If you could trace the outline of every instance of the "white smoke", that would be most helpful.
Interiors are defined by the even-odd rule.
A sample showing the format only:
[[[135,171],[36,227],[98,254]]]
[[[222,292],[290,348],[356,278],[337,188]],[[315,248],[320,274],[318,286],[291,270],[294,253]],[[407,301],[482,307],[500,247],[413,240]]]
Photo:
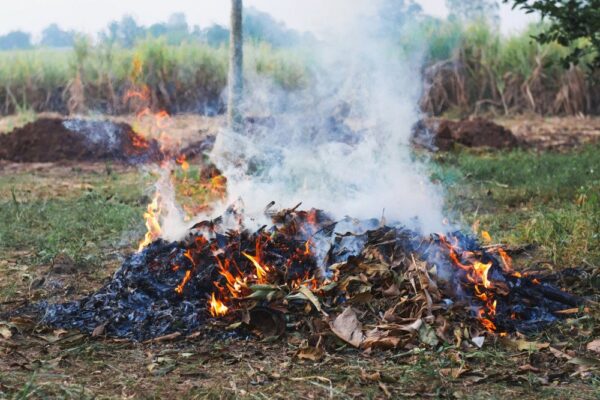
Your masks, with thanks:
[[[311,49],[311,78],[307,89],[291,93],[284,92],[262,78],[247,76],[245,115],[260,117],[240,134],[224,129],[218,137],[210,158],[228,179],[228,201],[243,199],[247,213],[258,216],[270,201],[275,201],[279,207],[291,207],[301,202],[304,209],[312,207],[323,209],[337,218],[348,216],[361,219],[378,218],[385,212],[386,220],[402,223],[425,232],[443,231],[442,198],[438,189],[429,180],[424,167],[412,157],[410,146],[411,127],[420,118],[417,106],[421,91],[420,54],[401,54],[393,39],[373,27],[379,26],[374,16],[363,16],[340,33],[329,34],[319,46]]]

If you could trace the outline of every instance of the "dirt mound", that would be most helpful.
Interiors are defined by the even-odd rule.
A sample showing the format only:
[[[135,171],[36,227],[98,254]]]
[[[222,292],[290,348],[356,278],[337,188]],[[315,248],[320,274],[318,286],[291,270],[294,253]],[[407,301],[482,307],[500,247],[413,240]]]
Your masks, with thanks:
[[[67,160],[80,161],[104,161],[111,160],[128,163],[136,163],[155,162],[163,158],[158,142],[154,140],[147,140],[136,134],[128,124],[108,121],[96,121],[77,119],[71,119],[41,118],[5,135],[0,135],[0,159],[9,160],[15,162],[50,162]]]
[[[414,142],[420,145],[432,145],[441,150],[449,150],[456,143],[469,147],[508,148],[516,147],[519,143],[517,137],[508,129],[489,120],[481,118],[476,118],[457,121],[438,119],[420,120],[413,128],[413,138]]]

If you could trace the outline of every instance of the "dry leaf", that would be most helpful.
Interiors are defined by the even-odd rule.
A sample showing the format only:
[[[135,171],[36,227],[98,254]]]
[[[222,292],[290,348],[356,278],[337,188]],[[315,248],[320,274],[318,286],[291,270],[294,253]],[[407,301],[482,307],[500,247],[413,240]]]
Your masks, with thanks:
[[[600,353],[600,339],[596,339],[588,343],[586,347],[588,351],[594,352],[596,353]]]
[[[388,349],[396,348],[400,342],[400,337],[390,336],[390,331],[381,331],[376,328],[367,333],[365,338],[362,343],[361,347],[367,349],[371,348]]]
[[[377,382],[381,381],[381,376],[380,372],[377,371],[372,373],[368,373],[364,370],[361,369],[361,378],[363,381],[372,382]]]
[[[322,348],[310,347],[306,347],[298,350],[296,354],[296,358],[303,360],[308,360],[317,362],[323,359],[325,353]]]
[[[339,337],[350,344],[355,347],[359,347],[363,340],[362,325],[358,320],[356,313],[351,307],[348,307],[332,321],[330,323],[331,330]]]
[[[549,347],[550,352],[557,358],[562,359],[569,360],[573,358],[573,357],[564,352],[552,347]]]
[[[532,341],[528,341],[521,339],[513,339],[505,338],[501,341],[508,346],[516,349],[520,351],[528,351],[532,352],[541,350],[549,347],[551,344],[547,343]]]
[[[5,325],[1,325],[0,328],[0,336],[1,336],[5,339],[10,339],[12,336],[12,332],[9,327]]]
[[[300,286],[299,291],[300,292],[314,305],[316,309],[320,312],[322,311],[320,303],[318,299],[317,298],[308,287],[304,286]]]
[[[435,332],[430,325],[426,324],[422,324],[419,329],[418,334],[419,332],[419,339],[420,339],[422,343],[427,344],[433,347],[437,345],[439,341]]]
[[[387,297],[395,297],[400,296],[400,290],[398,286],[394,283],[387,288],[382,291],[382,294]]]
[[[439,370],[440,374],[443,376],[447,377],[451,377],[455,379],[459,378],[462,374],[470,370],[467,366],[461,365],[460,367],[456,368],[443,368]]]
[[[99,325],[94,329],[92,333],[92,337],[95,337],[103,335],[105,331],[106,323],[102,323],[104,324]]]
[[[524,372],[540,372],[540,369],[535,367],[530,364],[526,364],[519,366],[518,370]]]

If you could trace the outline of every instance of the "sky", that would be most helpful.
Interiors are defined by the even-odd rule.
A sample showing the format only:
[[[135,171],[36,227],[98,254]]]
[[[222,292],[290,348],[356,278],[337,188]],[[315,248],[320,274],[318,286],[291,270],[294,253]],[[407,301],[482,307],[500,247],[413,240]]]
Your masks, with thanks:
[[[57,23],[64,29],[72,29],[94,34],[105,28],[110,21],[118,19],[125,14],[132,14],[140,24],[147,25],[166,20],[171,13],[184,12],[190,25],[199,25],[204,27],[213,23],[228,25],[229,0],[0,0],[0,35],[17,29],[34,33],[34,40],[48,24]],[[311,31],[318,34],[343,26],[349,18],[357,13],[368,13],[374,2],[370,0],[244,0],[244,6],[253,7],[269,13],[289,27],[303,31]],[[506,34],[518,31],[536,18],[517,10],[511,10],[510,6],[501,4],[501,31]],[[444,0],[418,0],[426,13],[443,18],[447,13]]]

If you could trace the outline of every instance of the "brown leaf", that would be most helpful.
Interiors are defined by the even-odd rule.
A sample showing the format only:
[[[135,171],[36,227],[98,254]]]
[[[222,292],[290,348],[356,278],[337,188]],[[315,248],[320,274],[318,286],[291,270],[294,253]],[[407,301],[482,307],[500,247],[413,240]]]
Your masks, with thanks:
[[[0,336],[4,338],[5,339],[9,339],[12,337],[12,333],[11,329],[7,326],[5,325],[0,325]]]
[[[383,350],[395,348],[400,344],[400,338],[395,336],[390,336],[390,331],[382,331],[375,328],[367,333],[367,335],[363,342],[361,347],[366,349],[375,348],[383,349]]]
[[[535,367],[530,364],[525,364],[518,367],[518,370],[524,372],[539,372],[540,370],[540,369]]]
[[[330,323],[331,330],[339,337],[350,344],[355,347],[359,347],[363,340],[362,325],[358,319],[355,311],[350,307],[348,307],[332,321]]]
[[[382,291],[382,294],[387,297],[395,297],[400,296],[401,293],[399,288],[397,284],[394,283],[387,288]]]
[[[588,351],[594,352],[596,353],[600,353],[600,339],[596,339],[591,342],[588,343],[586,347]]]
[[[564,352],[561,351],[553,347],[549,347],[550,352],[557,358],[562,359],[569,360],[573,358],[573,357]]]
[[[469,370],[468,366],[462,365],[460,367],[456,368],[443,368],[439,370],[440,374],[443,376],[447,377],[451,377],[454,379],[456,379]]]
[[[306,347],[298,350],[296,357],[301,360],[308,360],[317,362],[322,360],[325,354],[322,348],[312,347]]]
[[[381,376],[380,372],[376,371],[371,373],[367,373],[366,371],[361,369],[361,378],[363,381],[370,382],[377,382],[381,381]]]
[[[94,337],[100,336],[104,334],[106,325],[108,324],[104,323],[102,324],[97,326],[93,331],[91,336]]]
[[[551,344],[547,343],[532,341],[528,341],[521,339],[517,339],[503,338],[502,342],[506,345],[510,347],[514,348],[520,351],[528,351],[533,352],[541,350],[549,347]]]

